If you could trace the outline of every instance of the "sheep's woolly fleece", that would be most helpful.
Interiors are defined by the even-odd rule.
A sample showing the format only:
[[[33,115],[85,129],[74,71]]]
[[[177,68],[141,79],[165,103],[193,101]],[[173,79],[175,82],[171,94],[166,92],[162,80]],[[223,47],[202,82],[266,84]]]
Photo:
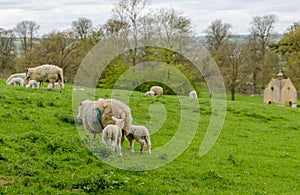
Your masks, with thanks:
[[[28,68],[27,71],[26,75],[27,79],[31,78],[42,84],[44,82],[48,81],[54,85],[55,82],[57,82],[60,84],[60,88],[62,89],[63,81],[63,72],[62,68],[58,67],[58,66],[46,64],[47,65],[43,65],[33,68]]]
[[[125,104],[117,100],[113,99],[101,99],[97,101],[85,100],[81,102],[79,107],[77,116],[78,120],[82,120],[84,126],[87,130],[95,135],[101,133],[103,129],[108,125],[114,125],[115,121],[111,118],[113,116],[120,119],[124,119],[124,124],[123,131],[124,129],[123,141],[125,136],[129,134],[132,119],[131,114],[131,109]],[[99,117],[100,111],[101,113]],[[100,116],[100,120],[98,119]]]
[[[163,94],[163,88],[159,86],[153,86],[150,88],[151,89],[149,90],[154,92],[156,96],[162,96]]]
[[[18,85],[22,87],[24,87],[25,83],[25,81],[21,78],[13,78],[6,84],[9,85],[14,85],[14,86]]]
[[[9,82],[14,78],[22,78],[25,82],[26,80],[26,73],[17,73],[10,75],[6,81],[7,86]]]

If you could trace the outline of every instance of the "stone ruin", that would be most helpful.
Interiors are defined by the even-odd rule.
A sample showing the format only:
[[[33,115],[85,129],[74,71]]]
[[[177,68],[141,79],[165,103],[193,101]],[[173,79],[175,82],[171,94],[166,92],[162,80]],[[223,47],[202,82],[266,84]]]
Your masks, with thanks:
[[[267,87],[265,88],[264,93],[264,103],[266,104],[270,104],[274,101],[276,105],[279,105],[284,106],[287,101],[291,107],[296,108],[297,106],[297,91],[289,77],[285,79],[284,80],[282,72],[280,71],[277,76],[278,76],[278,79],[276,79],[272,78]]]

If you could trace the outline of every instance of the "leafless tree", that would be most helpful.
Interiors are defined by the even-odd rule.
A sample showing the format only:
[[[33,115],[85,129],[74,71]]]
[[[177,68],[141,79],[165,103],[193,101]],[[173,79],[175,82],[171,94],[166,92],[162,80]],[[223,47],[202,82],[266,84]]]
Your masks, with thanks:
[[[26,58],[27,52],[32,50],[33,46],[33,39],[40,27],[37,23],[33,21],[29,21],[25,20],[26,21],[22,21],[17,24],[15,29],[14,29],[17,35],[21,41],[23,51],[25,55],[25,59]]]
[[[209,50],[212,53],[218,50],[222,45],[230,36],[231,35],[230,28],[232,27],[231,24],[225,23],[224,23],[220,20],[216,20],[212,22],[210,26],[205,30],[202,32],[206,33],[207,43]]]
[[[251,48],[251,49],[255,55],[253,56],[256,61],[256,64],[253,64],[253,69],[252,73],[253,77],[253,83],[257,85],[257,78],[259,73],[262,69],[264,63],[266,52],[267,47],[270,43],[272,35],[276,21],[276,16],[274,15],[267,15],[263,16],[255,16],[252,20],[250,24],[251,24],[250,30],[251,34],[251,41],[254,43],[250,44],[256,47]]]
[[[88,34],[92,32],[92,21],[90,19],[86,18],[80,18],[76,20],[71,23],[73,31],[78,35],[81,40],[83,40],[87,38]]]
[[[13,64],[10,64],[13,60],[15,56],[15,43],[14,45],[15,37],[13,31],[14,30],[7,30],[0,28],[0,64],[1,70],[8,69]]]

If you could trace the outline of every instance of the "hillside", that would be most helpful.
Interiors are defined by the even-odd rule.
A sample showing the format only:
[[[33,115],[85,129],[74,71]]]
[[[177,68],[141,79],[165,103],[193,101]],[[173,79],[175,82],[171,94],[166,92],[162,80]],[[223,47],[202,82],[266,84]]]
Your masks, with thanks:
[[[204,92],[199,95],[200,121],[198,128],[191,142],[180,156],[166,165],[156,169],[141,171],[131,171],[117,168],[109,165],[94,155],[86,146],[86,142],[93,144],[91,135],[80,127],[76,128],[72,106],[73,85],[67,84],[61,94],[57,91],[29,89],[10,86],[6,86],[4,79],[0,81],[0,194],[83,194],[87,193],[102,194],[208,194],[214,193],[219,194],[296,194],[300,193],[300,177],[299,172],[300,150],[299,146],[300,132],[300,110],[287,107],[278,107],[274,105],[264,105],[261,97],[254,97],[237,95],[237,102],[227,102],[226,120],[217,142],[209,153],[202,158],[197,155],[211,116],[209,96]],[[176,132],[180,118],[179,113],[184,113],[176,96],[150,97],[145,97],[139,92],[133,92],[130,96],[129,104],[135,123],[150,126],[153,154],[155,158],[155,151],[170,141]],[[158,120],[161,116],[150,112],[156,105],[167,118],[161,129],[159,124],[154,123],[149,119]],[[90,93],[91,99],[102,97],[107,98],[111,96],[111,90],[97,89],[95,95]],[[127,91],[114,91],[114,97],[125,98]],[[129,148],[126,140],[123,146],[125,155],[123,161],[131,155],[125,151]],[[195,109],[190,112],[191,116],[199,114],[199,110]],[[137,157],[148,159],[147,153]],[[165,157],[160,155],[160,159],[168,159],[168,153]],[[100,142],[101,137],[97,135],[97,141]],[[139,146],[135,141],[136,151]]]

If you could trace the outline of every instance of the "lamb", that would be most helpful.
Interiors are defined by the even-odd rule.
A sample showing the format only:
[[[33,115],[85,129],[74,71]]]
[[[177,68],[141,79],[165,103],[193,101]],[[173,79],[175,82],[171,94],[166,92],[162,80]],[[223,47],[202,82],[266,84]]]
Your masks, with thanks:
[[[30,80],[26,86],[26,88],[39,88],[39,83],[35,80]]]
[[[18,85],[22,87],[24,87],[25,83],[25,82],[22,78],[16,77],[18,78],[13,78],[6,84],[9,85],[14,85],[14,86]]]
[[[197,99],[198,97],[197,96],[197,92],[194,90],[193,90],[189,93],[189,97],[193,99]]]
[[[117,118],[124,119],[124,127],[122,130],[122,144],[125,138],[129,133],[132,119],[131,114],[131,109],[125,104],[117,100],[113,99],[102,99],[100,97],[98,101],[85,100],[81,102],[78,111],[77,119],[80,121],[81,120],[84,126],[90,133],[94,134],[94,139],[96,138],[96,134],[102,133],[103,128],[110,124],[115,124],[115,120],[112,120],[112,116]]]
[[[47,87],[47,89],[51,89],[49,90],[54,89],[56,89],[60,88],[60,84],[57,82],[55,82],[53,87],[53,83],[50,83]],[[64,88],[64,84],[62,82],[62,88]]]
[[[10,75],[8,79],[6,81],[7,86],[9,82],[14,78],[22,78],[25,82],[26,80],[26,73],[17,73]]]
[[[113,116],[112,115],[112,119],[115,121],[115,125],[108,125],[104,128],[102,136],[102,142],[106,145],[112,146],[111,147],[113,151],[114,152],[117,147],[118,155],[118,156],[122,156],[121,150],[121,146],[122,130],[124,126],[124,119],[118,119]]]
[[[153,91],[148,91],[143,95],[148,96],[155,96],[155,92]]]
[[[133,153],[134,151],[134,140],[138,141],[139,142],[141,146],[140,149],[140,153],[143,153],[143,151],[145,143],[147,144],[148,152],[148,154],[151,154],[151,143],[150,136],[149,132],[147,128],[143,126],[131,125],[129,135],[127,135],[127,138],[129,142],[130,146],[130,149]]]
[[[60,67],[53,65],[46,64],[33,68],[28,68],[26,74],[26,79],[32,78],[33,79],[40,83],[41,86],[44,83],[42,82],[49,81],[54,87],[54,83],[57,82],[58,82],[60,86],[60,92],[62,91],[63,81],[63,71]]]
[[[154,92],[156,96],[162,96],[163,94],[163,88],[159,86],[153,86],[150,88],[151,89],[149,90]]]

